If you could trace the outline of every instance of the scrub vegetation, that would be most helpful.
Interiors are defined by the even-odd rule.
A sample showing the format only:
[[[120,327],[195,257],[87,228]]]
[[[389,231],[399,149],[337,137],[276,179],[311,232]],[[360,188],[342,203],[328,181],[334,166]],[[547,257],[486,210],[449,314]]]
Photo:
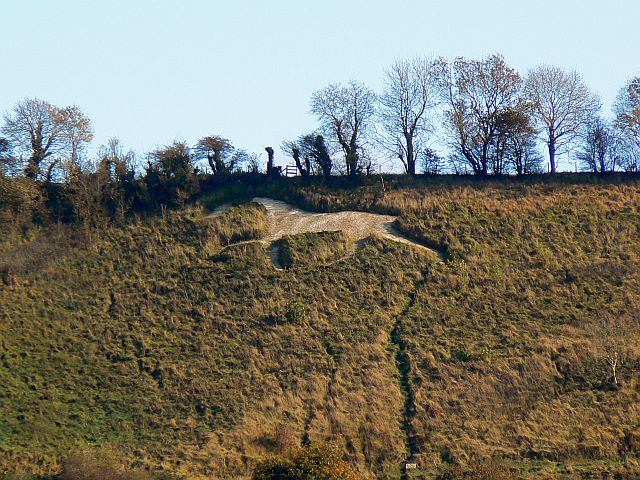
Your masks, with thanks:
[[[102,478],[272,478],[276,469],[312,468],[330,449],[341,478],[439,478],[443,479],[546,478],[633,478],[640,473],[640,328],[638,316],[640,305],[640,181],[634,176],[559,175],[518,179],[481,179],[469,177],[402,177],[339,179],[328,183],[318,180],[239,177],[214,187],[201,186],[185,207],[89,225],[49,221],[34,213],[44,208],[39,192],[23,179],[2,180],[4,189],[20,192],[20,202],[3,203],[0,259],[0,473],[13,477],[62,475],[64,479],[101,478],[96,471],[108,448],[111,465]],[[370,237],[355,247],[339,232],[299,234],[280,239],[281,270],[275,268],[269,256],[267,210],[248,200],[256,196],[272,197],[312,211],[361,210],[398,216],[396,228],[407,236],[438,251],[440,255],[382,238]],[[238,205],[213,218],[207,213],[227,201]],[[416,463],[417,469],[405,471],[405,463]]]

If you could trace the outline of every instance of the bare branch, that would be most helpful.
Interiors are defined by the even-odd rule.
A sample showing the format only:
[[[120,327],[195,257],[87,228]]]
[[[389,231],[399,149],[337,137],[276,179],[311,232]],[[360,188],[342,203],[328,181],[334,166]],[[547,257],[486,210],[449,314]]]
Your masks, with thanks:
[[[348,85],[332,84],[313,93],[310,107],[312,112],[320,121],[324,130],[339,144],[344,154],[347,174],[356,175],[361,172],[360,158],[363,147],[363,140],[366,136],[369,125],[374,113],[375,94],[362,83],[352,81]]]
[[[597,96],[591,93],[588,88],[583,82],[580,74],[576,71],[566,72],[557,67],[543,65],[529,72],[525,84],[525,92],[534,109],[534,117],[539,127],[544,133],[544,139],[548,147],[551,173],[556,173],[556,155],[566,150],[571,143],[577,138],[581,128],[588,124],[600,108],[600,102]]]

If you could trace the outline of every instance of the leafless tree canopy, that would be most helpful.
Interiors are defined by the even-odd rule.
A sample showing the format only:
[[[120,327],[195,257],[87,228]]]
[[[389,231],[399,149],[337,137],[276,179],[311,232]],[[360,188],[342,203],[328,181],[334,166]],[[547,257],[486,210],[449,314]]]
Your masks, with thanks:
[[[620,379],[618,376],[619,368],[623,366],[633,358],[638,346],[632,333],[638,329],[638,312],[634,310],[630,311],[617,315],[606,314],[602,316],[593,328],[594,340],[609,367],[609,372],[610,376],[608,380],[617,388],[620,384]]]
[[[557,67],[543,65],[529,72],[525,84],[526,96],[533,106],[534,110],[534,117],[539,127],[544,133],[544,139],[548,147],[550,172],[556,173],[556,155],[566,149],[570,143],[574,141],[582,128],[589,123],[600,108],[599,99],[593,94],[583,82],[580,74],[574,71],[567,72]]]
[[[541,159],[536,148],[536,137],[537,131],[532,124],[530,110],[530,105],[520,100],[514,108],[506,110],[498,116],[498,132],[495,142],[495,152],[493,156],[493,168],[494,172],[514,171],[518,175],[541,172]]]
[[[310,100],[310,110],[319,120],[319,130],[282,143],[282,148],[292,156],[301,176],[338,174],[356,175],[376,169],[382,164],[400,162],[408,175],[416,175],[418,166],[430,173],[518,174],[541,173],[543,162],[538,150],[542,140],[548,149],[550,173],[556,173],[558,155],[569,154],[592,171],[624,170],[640,172],[640,77],[633,78],[621,89],[614,106],[615,119],[604,127],[596,122],[601,101],[586,87],[579,73],[545,65],[530,70],[525,81],[498,53],[479,59],[456,58],[451,64],[441,58],[418,57],[396,61],[384,73],[385,86],[379,97],[362,82],[336,83],[314,92]],[[40,99],[24,98],[5,115],[0,136],[0,175],[24,175],[39,181],[71,181],[84,170],[89,159],[96,169],[101,158],[85,159],[86,147],[94,139],[91,120],[76,106],[60,108]],[[247,164],[252,172],[260,172],[258,157],[235,147],[229,139],[211,134],[199,140],[190,155],[200,162],[199,167],[218,176],[227,176]],[[449,152],[440,157],[432,143],[444,115]],[[267,147],[267,174],[277,173],[274,149]],[[579,152],[572,147],[583,147]]]
[[[434,110],[441,100],[441,88],[446,69],[446,62],[442,59],[415,58],[411,60],[400,60],[393,64],[385,73],[385,89],[380,98],[379,118],[383,131],[382,146],[402,162],[407,173],[415,176],[418,157],[427,146],[427,136],[432,130],[432,121]]]
[[[136,156],[133,150],[126,151],[118,138],[113,137],[109,139],[107,143],[99,148],[98,153],[98,169],[107,173],[110,180],[114,181],[122,178],[126,175],[135,171],[136,165]]]
[[[66,145],[68,161],[73,168],[79,167],[80,159],[85,147],[93,140],[93,129],[90,119],[76,106],[57,109],[58,120],[63,126],[62,135]]]
[[[581,143],[576,154],[576,158],[581,164],[584,170],[599,174],[614,171],[618,160],[615,147],[615,133],[607,121],[599,117],[594,117],[591,121],[583,130],[581,137]]]
[[[324,130],[340,145],[345,157],[346,171],[348,175],[357,175],[362,169],[361,161],[364,138],[374,114],[375,94],[362,83],[353,81],[346,85],[332,84],[313,93],[310,106],[311,111],[321,123]]]
[[[19,154],[25,155],[28,159],[24,169],[25,175],[30,178],[43,178],[51,180],[53,170],[60,159],[56,157],[63,152],[66,146],[65,127],[59,109],[45,101],[37,99],[24,99],[16,104],[12,111],[5,116],[3,131],[10,143],[17,149]]]
[[[615,114],[614,124],[618,133],[615,140],[615,149],[619,158],[619,163],[626,171],[640,171],[640,77],[635,77],[628,82],[620,91],[613,106],[614,116]]]
[[[5,115],[3,131],[12,146],[16,149],[16,153],[22,158],[26,158],[24,172],[27,177],[37,179],[51,180],[56,169],[61,169],[68,172],[78,172],[80,156],[84,148],[93,138],[93,132],[90,119],[76,106],[60,108],[40,99],[31,99],[27,98],[17,103],[11,112]]]
[[[616,125],[620,128],[631,132],[638,142],[640,142],[640,76],[634,78],[628,82],[626,86],[621,89],[614,105],[614,112],[616,116]]]

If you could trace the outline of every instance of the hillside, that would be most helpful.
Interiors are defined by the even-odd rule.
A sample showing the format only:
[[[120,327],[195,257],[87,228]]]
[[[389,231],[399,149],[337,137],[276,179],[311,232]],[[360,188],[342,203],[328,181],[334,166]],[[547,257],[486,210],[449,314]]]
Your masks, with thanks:
[[[6,236],[0,248],[0,266],[11,273],[0,288],[0,472],[27,471],[43,475],[55,474],[68,453],[110,444],[135,466],[160,469],[189,478],[248,478],[257,459],[303,443],[329,441],[339,445],[364,478],[399,478],[405,461],[415,461],[421,468],[410,478],[431,478],[448,465],[496,459],[532,478],[578,478],[591,472],[637,471],[640,448],[639,378],[640,180],[616,177],[599,181],[571,180],[389,180],[384,191],[375,179],[356,186],[285,181],[258,185],[231,185],[204,193],[199,206],[92,232],[90,243],[72,227],[61,226]],[[266,195],[315,211],[359,210],[397,216],[396,230],[439,253],[372,236],[353,251],[348,237],[339,233],[303,233],[280,240],[288,268],[276,270],[269,256],[267,211],[259,204],[245,203],[211,219],[207,213],[221,203]],[[615,380],[609,359],[618,358]]]

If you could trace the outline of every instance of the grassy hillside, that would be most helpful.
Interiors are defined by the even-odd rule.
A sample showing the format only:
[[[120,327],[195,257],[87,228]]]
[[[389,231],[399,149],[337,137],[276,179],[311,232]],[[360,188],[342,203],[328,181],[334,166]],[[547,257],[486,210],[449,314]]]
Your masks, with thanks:
[[[0,287],[0,437],[0,470],[53,474],[68,453],[109,444],[135,464],[191,477],[247,478],[256,460],[299,444],[331,441],[339,445],[364,478],[400,478],[402,464],[410,458],[420,464],[420,471],[410,476],[430,478],[447,466],[495,459],[531,477],[578,478],[590,472],[636,471],[640,444],[640,332],[637,313],[640,302],[640,181],[616,178],[605,181],[387,181],[384,191],[376,179],[356,187],[289,182],[252,187],[225,187],[201,199],[208,206],[236,197],[267,194],[316,210],[360,209],[399,215],[397,229],[440,252],[431,255],[386,240],[370,239],[356,253],[338,233],[302,235],[281,240],[280,256],[285,269],[276,271],[260,238],[266,232],[266,210],[255,204],[243,205],[211,220],[198,208],[94,232],[91,245],[65,227],[7,237],[0,248],[0,266],[12,274]],[[616,384],[610,360],[617,359]]]

